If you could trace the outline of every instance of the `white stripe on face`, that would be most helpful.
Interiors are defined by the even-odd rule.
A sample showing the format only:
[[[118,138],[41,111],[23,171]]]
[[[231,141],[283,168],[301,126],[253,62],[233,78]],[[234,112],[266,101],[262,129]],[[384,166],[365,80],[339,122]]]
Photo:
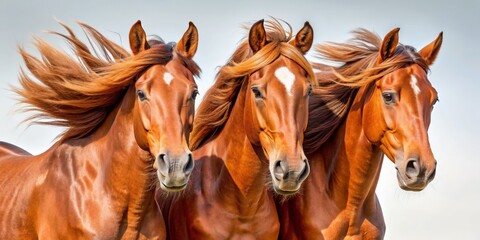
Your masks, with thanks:
[[[280,67],[275,71],[275,75],[278,80],[284,85],[289,95],[292,95],[292,89],[295,79],[295,75],[286,67]]]
[[[415,94],[416,95],[420,94],[421,91],[419,87],[418,86],[418,82],[417,78],[413,75],[412,76],[411,81],[410,83],[413,90]]]
[[[165,72],[164,75],[164,80],[167,84],[168,86],[170,83],[173,79],[174,78],[173,75],[168,72]]]

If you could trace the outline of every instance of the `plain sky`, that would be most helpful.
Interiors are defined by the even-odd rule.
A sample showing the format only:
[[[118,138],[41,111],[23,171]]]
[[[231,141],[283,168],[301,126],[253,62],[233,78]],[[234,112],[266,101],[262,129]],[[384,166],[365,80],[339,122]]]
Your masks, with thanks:
[[[431,67],[430,80],[439,93],[440,101],[435,107],[429,132],[432,149],[438,162],[436,179],[423,191],[418,193],[405,192],[398,187],[394,166],[389,160],[385,159],[377,191],[383,210],[387,227],[386,239],[479,239],[480,213],[480,165],[475,150],[480,150],[479,137],[480,112],[479,101],[480,82],[477,72],[480,67],[480,27],[480,0],[429,0],[377,1],[373,0],[307,1],[257,1],[253,0],[231,1],[158,0],[154,1],[111,1],[86,0],[80,1],[46,0],[38,1],[0,0],[0,140],[15,144],[35,154],[41,153],[51,146],[61,129],[42,126],[27,127],[20,122],[27,116],[17,112],[16,97],[10,90],[10,85],[18,86],[17,79],[22,62],[17,51],[17,46],[23,46],[30,52],[35,52],[32,46],[32,35],[37,35],[62,48],[67,47],[59,38],[45,34],[45,30],[63,31],[53,18],[60,19],[78,31],[77,20],[91,25],[110,38],[128,47],[128,30],[136,20],[140,19],[147,33],[159,35],[167,41],[178,41],[188,26],[188,21],[193,21],[198,28],[200,36],[199,48],[195,59],[204,71],[197,81],[201,95],[211,86],[218,67],[224,64],[245,33],[241,24],[273,16],[289,22],[296,33],[307,19],[315,30],[315,43],[348,40],[350,30],[361,27],[374,31],[383,37],[391,28],[400,27],[400,42],[413,46],[419,49],[435,39],[440,31],[444,31],[444,42],[436,63]]]

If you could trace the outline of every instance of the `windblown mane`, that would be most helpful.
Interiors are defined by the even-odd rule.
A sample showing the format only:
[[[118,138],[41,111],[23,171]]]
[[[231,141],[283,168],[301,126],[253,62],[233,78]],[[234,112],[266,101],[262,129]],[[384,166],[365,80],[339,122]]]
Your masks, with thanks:
[[[265,27],[269,43],[255,54],[251,51],[247,38],[242,42],[225,65],[221,68],[216,77],[215,83],[207,92],[203,100],[199,106],[195,117],[194,128],[190,136],[191,149],[194,150],[200,147],[205,143],[215,138],[224,126],[228,119],[242,85],[244,81],[248,80],[250,74],[272,63],[280,56],[285,56],[294,61],[306,71],[310,79],[314,79],[314,74],[308,61],[304,58],[303,54],[288,42],[292,37],[290,25],[286,24],[290,30],[285,30],[282,24],[278,20],[274,19],[271,21],[265,21]],[[312,84],[316,85],[316,81],[312,81]]]
[[[134,56],[120,46],[109,40],[93,28],[83,23],[79,24],[85,32],[93,53],[86,44],[79,40],[71,29],[64,24],[59,23],[68,31],[69,35],[56,32],[50,32],[64,38],[74,52],[77,59],[56,48],[39,38],[35,36],[35,45],[40,54],[40,58],[35,57],[26,52],[23,48],[18,49],[30,74],[27,74],[22,67],[19,79],[21,87],[13,89],[20,97],[20,102],[25,104],[23,111],[27,112],[32,111],[36,113],[25,120],[31,124],[40,124],[58,126],[67,128],[60,136],[64,139],[85,137],[102,123],[113,109],[121,100],[129,86],[133,83],[139,75],[152,65],[165,64],[174,57],[175,47],[171,44],[166,44],[157,40],[151,48]],[[191,60],[187,59],[180,54],[175,55],[181,58],[186,67],[196,76],[200,71],[197,65]]]
[[[311,153],[320,147],[335,131],[347,114],[359,88],[364,86],[368,86],[372,84],[377,80],[394,71],[415,64],[421,66],[425,71],[429,70],[426,63],[413,47],[405,45],[399,44],[396,49],[393,56],[378,64],[379,52],[382,43],[382,39],[377,35],[364,29],[353,30],[354,38],[346,43],[330,43],[316,46],[316,51],[319,59],[334,63],[331,65],[316,63],[312,63],[313,69],[320,70],[315,74],[320,88],[314,89],[314,93],[310,99],[309,107],[310,111],[308,127],[305,133],[304,148],[307,153]]]

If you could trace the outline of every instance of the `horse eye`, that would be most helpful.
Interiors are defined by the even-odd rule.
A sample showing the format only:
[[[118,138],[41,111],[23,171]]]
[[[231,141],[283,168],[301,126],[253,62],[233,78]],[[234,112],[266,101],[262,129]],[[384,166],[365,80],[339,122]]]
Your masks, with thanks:
[[[142,101],[143,101],[147,99],[147,98],[145,94],[142,90],[137,90],[137,94],[141,102]]]
[[[311,96],[313,89],[311,85],[309,85],[307,93],[307,96]]]
[[[387,105],[395,103],[395,94],[391,92],[384,92],[383,94],[382,92],[383,99],[386,105],[387,103]]]
[[[262,97],[262,95],[260,91],[257,87],[253,87],[251,88],[253,92],[256,99],[261,99]]]
[[[191,96],[191,99],[195,101],[197,96],[199,95],[199,91],[196,89],[194,89]]]

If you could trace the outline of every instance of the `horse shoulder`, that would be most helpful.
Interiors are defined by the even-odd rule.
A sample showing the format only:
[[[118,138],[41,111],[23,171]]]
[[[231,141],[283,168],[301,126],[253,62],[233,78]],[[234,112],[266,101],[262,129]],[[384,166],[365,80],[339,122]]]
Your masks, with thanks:
[[[36,238],[36,221],[34,220],[38,210],[35,199],[38,199],[35,189],[37,185],[41,184],[45,178],[44,170],[43,166],[44,162],[37,156],[33,156],[24,150],[8,143],[0,142],[0,187],[2,194],[0,194],[0,236],[10,236],[13,238]]]
[[[44,162],[43,181],[38,183],[35,191],[37,208],[42,209],[53,209],[50,211],[40,211],[36,218],[38,225],[38,231],[44,233],[45,238],[90,238],[94,236],[107,236],[112,234],[118,230],[118,225],[113,223],[115,220],[112,216],[110,224],[102,223],[110,213],[111,203],[105,195],[105,191],[97,186],[99,174],[98,169],[88,170],[86,160],[95,161],[85,150],[84,146],[77,146],[73,144],[57,143],[44,153],[40,155]],[[64,219],[59,222],[58,219]],[[41,181],[39,177],[37,181]]]

